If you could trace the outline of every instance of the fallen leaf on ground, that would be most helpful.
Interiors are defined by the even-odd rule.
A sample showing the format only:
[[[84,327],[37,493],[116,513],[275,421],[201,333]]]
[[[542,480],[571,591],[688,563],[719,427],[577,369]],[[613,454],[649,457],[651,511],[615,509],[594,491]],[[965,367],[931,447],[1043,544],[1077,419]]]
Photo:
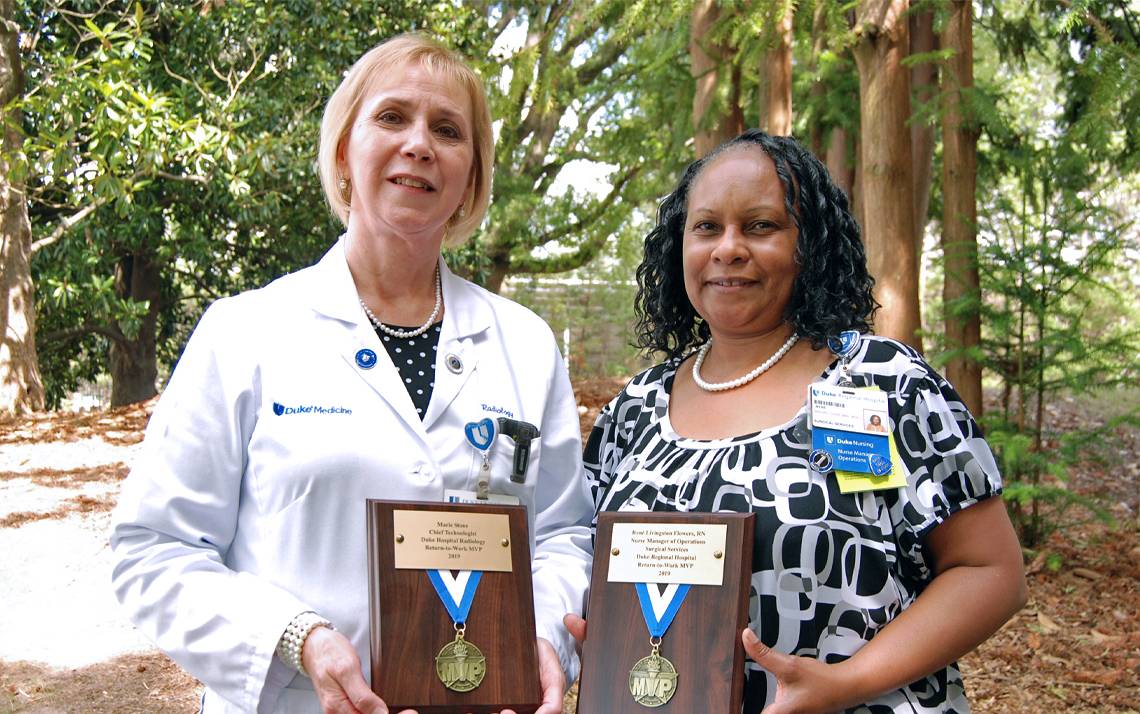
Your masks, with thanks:
[[[1054,633],[1062,630],[1061,626],[1048,616],[1041,612],[1037,612],[1037,620],[1038,624],[1045,633]]]
[[[1102,672],[1082,671],[1076,671],[1071,676],[1073,681],[1078,682],[1100,684],[1110,687],[1116,686],[1124,678],[1124,672],[1120,670],[1111,670]]]
[[[1095,629],[1091,629],[1090,633],[1094,641],[1101,643],[1118,642],[1123,639],[1123,637],[1106,634]]]

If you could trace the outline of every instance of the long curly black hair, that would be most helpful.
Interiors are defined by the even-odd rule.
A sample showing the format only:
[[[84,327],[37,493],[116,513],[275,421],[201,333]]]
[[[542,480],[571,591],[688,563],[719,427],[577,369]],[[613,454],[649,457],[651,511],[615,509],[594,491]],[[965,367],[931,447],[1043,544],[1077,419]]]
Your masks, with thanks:
[[[685,291],[682,252],[689,193],[697,177],[718,156],[737,147],[758,147],[772,159],[785,192],[785,207],[798,229],[795,259],[799,269],[784,316],[801,338],[809,339],[816,349],[823,347],[828,338],[850,328],[869,332],[871,318],[879,306],[871,295],[874,282],[866,267],[866,256],[858,225],[850,212],[847,195],[835,185],[823,164],[794,139],[750,130],[724,143],[687,167],[676,189],[660,203],[656,225],[644,240],[644,257],[637,270],[638,291],[635,306],[638,317],[636,345],[648,353],[661,352],[669,358],[681,357],[710,337],[708,326],[695,311]]]

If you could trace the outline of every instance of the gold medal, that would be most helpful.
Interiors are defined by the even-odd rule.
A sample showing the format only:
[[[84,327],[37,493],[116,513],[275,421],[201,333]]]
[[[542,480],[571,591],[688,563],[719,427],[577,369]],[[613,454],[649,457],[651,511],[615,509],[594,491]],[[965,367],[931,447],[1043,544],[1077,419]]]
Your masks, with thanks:
[[[483,680],[486,672],[486,664],[484,655],[475,645],[465,640],[463,629],[457,626],[455,640],[445,645],[436,656],[435,661],[437,675],[446,688],[458,692],[468,692],[479,686]]]
[[[653,708],[666,704],[676,691],[678,674],[673,664],[667,659],[659,655],[659,647],[655,645],[651,654],[638,661],[630,671],[629,680],[629,687],[634,700],[640,705]]]

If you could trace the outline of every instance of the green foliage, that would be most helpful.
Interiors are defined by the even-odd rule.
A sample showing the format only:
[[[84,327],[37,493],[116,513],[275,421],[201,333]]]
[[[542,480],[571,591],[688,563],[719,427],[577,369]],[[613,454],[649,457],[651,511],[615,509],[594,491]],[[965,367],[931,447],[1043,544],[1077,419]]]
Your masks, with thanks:
[[[404,2],[401,13],[379,12],[345,0],[268,3],[241,1],[202,5],[160,3],[60,2],[27,1],[20,22],[29,47],[25,57],[29,89],[23,103],[29,160],[29,205],[36,244],[33,272],[40,289],[38,346],[50,403],[55,404],[81,380],[108,369],[108,348],[155,343],[159,360],[171,364],[206,303],[311,263],[333,241],[340,230],[325,207],[314,165],[321,109],[344,72],[359,55],[385,37],[438,17],[430,3]],[[155,265],[157,276],[138,270],[140,265]]]
[[[1086,10],[1103,2],[1072,3],[1074,15],[1056,2],[1007,0],[982,3],[975,36],[975,88],[965,96],[979,134],[978,227],[981,294],[939,306],[943,315],[963,314],[976,309],[982,313],[982,343],[965,354],[981,363],[1000,389],[1000,409],[986,413],[987,439],[998,455],[1006,484],[1005,495],[1024,546],[1035,547],[1051,533],[1090,518],[1108,520],[1109,515],[1099,500],[1069,489],[1072,471],[1094,463],[1106,427],[1076,429],[1051,423],[1049,404],[1070,394],[1105,394],[1135,380],[1140,367],[1140,303],[1134,276],[1140,236],[1131,217],[1135,178],[1116,139],[1127,132],[1120,126],[1122,104],[1084,102],[1087,111],[1072,113],[1074,99],[1087,94],[1079,76],[1091,70],[1076,38],[1092,27]],[[931,359],[939,363],[961,353],[938,344],[942,352]],[[1135,92],[1135,84],[1115,86],[1116,96],[1125,99]],[[1100,131],[1081,127],[1096,116]]]
[[[1035,57],[1046,57],[1057,73],[1057,93],[1065,108],[1060,121],[1093,158],[1110,161],[1124,174],[1140,169],[1140,13],[1135,4],[1108,0],[988,0],[982,4],[978,24],[987,31],[1002,60],[1028,66],[1034,63]]]
[[[349,0],[199,3],[27,0],[21,18],[29,90],[23,104],[29,161],[29,203],[36,243],[33,272],[40,289],[38,344],[50,399],[54,405],[78,382],[108,369],[108,351],[153,343],[161,362],[172,363],[206,302],[257,285],[314,261],[341,230],[325,207],[314,165],[322,106],[348,67],[367,49],[394,33],[416,29],[435,35],[474,61],[490,91],[499,137],[493,209],[480,235],[448,258],[471,277],[492,284],[517,271],[545,273],[569,270],[598,256],[639,205],[662,194],[688,156],[687,129],[673,120],[687,116],[692,84],[682,60],[687,37],[684,2],[665,8],[643,0],[589,4],[451,4],[414,0],[378,8]],[[562,171],[580,164],[599,166],[614,188],[602,193],[576,184]]]
[[[1026,545],[1034,545],[1065,522],[1066,512],[1075,505],[1103,518],[1103,510],[1064,487],[1068,468],[1078,460],[1073,448],[1049,448],[1044,405],[1061,394],[1106,388],[1134,378],[1140,366],[1140,335],[1136,328],[1136,301],[1113,284],[1126,278],[1128,223],[1106,206],[1105,185],[1098,185],[1086,154],[1067,144],[1034,147],[1024,143],[1009,153],[1012,173],[1002,190],[983,203],[982,292],[990,298],[983,303],[985,364],[1002,382],[1002,407],[995,445],[1003,454],[1014,517]],[[1090,434],[1068,433],[1068,444],[1087,444]]]
[[[1113,284],[1126,280],[1128,224],[1106,206],[1103,187],[1098,187],[1085,156],[1063,145],[1037,148],[1021,145],[1011,175],[1000,191],[981,203],[981,269],[984,364],[1002,382],[1002,403],[990,441],[1002,455],[1013,515],[1026,545],[1033,545],[1063,523],[1068,508],[1079,505],[1099,517],[1105,514],[1090,501],[1064,488],[1067,468],[1077,461],[1073,452],[1048,447],[1045,404],[1064,393],[1101,389],[1134,379],[1140,368],[1140,333],[1136,328],[1136,299]],[[1070,434],[1066,437],[1087,444],[1088,434]]]
[[[684,60],[687,37],[684,3],[668,6],[641,0],[615,0],[592,4],[545,3],[486,7],[483,22],[494,29],[473,44],[467,56],[487,59],[478,63],[487,83],[494,116],[501,120],[496,151],[496,171],[489,219],[467,248],[449,256],[461,272],[496,289],[507,275],[518,273],[545,274],[564,272],[583,265],[598,256],[640,205],[663,194],[680,167],[691,158],[688,124],[677,120],[689,116],[693,88]],[[602,175],[603,181],[595,190],[572,181],[584,171]]]
[[[987,441],[999,457],[1005,485],[1003,493],[1022,544],[1027,547],[1036,547],[1055,531],[1068,529],[1093,519],[1108,523],[1112,522],[1111,515],[1099,500],[1071,490],[1068,485],[1072,470],[1078,466],[1088,467],[1088,455],[1070,448],[1044,449],[1035,447],[1032,437],[1017,428],[1015,422],[999,419],[989,419],[991,424],[986,433]],[[1084,432],[1069,432],[1059,436],[1067,444],[1086,442],[1092,434]]]

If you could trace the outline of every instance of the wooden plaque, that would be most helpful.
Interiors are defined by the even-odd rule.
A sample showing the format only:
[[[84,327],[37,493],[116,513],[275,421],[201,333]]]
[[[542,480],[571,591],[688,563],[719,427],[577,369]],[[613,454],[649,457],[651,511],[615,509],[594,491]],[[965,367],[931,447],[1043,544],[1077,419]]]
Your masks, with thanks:
[[[527,514],[524,506],[367,500],[371,667],[372,687],[393,712],[412,707],[422,714],[487,714],[509,708],[521,714],[532,714],[541,703],[537,658]],[[512,572],[483,571],[466,624],[466,640],[476,645],[486,658],[486,673],[480,685],[463,693],[447,689],[436,674],[435,659],[441,649],[456,638],[453,622],[424,569],[396,569],[395,557],[396,537],[393,526],[394,512],[429,511],[507,515],[509,523]],[[455,568],[464,568],[463,562],[457,562]]]
[[[602,512],[598,519],[590,596],[587,610],[588,630],[582,658],[582,670],[577,711],[581,714],[690,714],[694,712],[713,714],[739,714],[742,706],[744,674],[744,649],[739,635],[748,624],[748,607],[752,559],[754,519],[753,514],[719,513],[642,513]],[[660,654],[675,666],[677,673],[676,688],[667,703],[651,708],[639,704],[631,695],[629,677],[632,666],[650,653],[649,635],[633,583],[609,581],[613,528],[615,523],[676,524],[680,525],[719,524],[727,525],[722,585],[693,585],[662,640]]]

